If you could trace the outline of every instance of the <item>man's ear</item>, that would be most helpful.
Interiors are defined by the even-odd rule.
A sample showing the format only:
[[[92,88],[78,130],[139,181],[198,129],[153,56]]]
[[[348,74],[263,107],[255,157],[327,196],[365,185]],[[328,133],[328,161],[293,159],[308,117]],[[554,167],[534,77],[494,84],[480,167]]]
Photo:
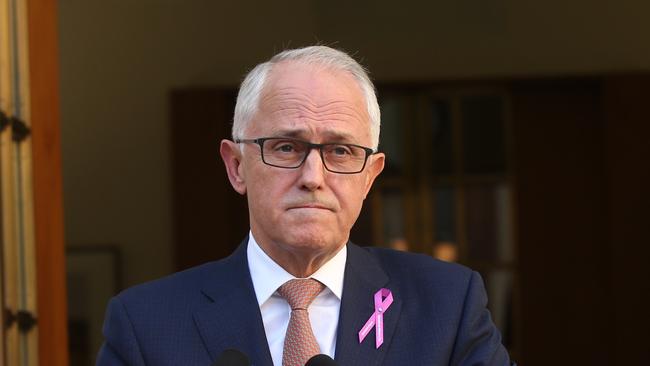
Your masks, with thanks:
[[[381,153],[372,154],[368,159],[367,165],[365,169],[366,171],[366,179],[365,184],[364,199],[365,199],[374,181],[379,174],[383,171],[385,162],[385,154]]]
[[[246,189],[245,178],[243,173],[242,158],[242,153],[239,147],[239,145],[229,140],[225,139],[221,141],[220,148],[220,153],[225,165],[229,180],[235,191],[243,195],[246,193]]]

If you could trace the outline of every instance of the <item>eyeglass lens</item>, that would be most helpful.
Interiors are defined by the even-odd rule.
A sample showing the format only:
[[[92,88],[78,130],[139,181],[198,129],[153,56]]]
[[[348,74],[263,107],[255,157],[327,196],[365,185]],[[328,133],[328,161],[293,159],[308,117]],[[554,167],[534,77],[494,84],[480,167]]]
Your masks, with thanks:
[[[264,161],[268,164],[280,167],[291,168],[296,168],[302,164],[313,145],[307,142],[292,139],[276,138],[271,138],[264,141],[262,151]],[[357,172],[363,169],[366,158],[366,151],[362,148],[357,146],[344,144],[325,144],[320,148],[321,156],[326,167],[329,171],[346,173],[353,172]]]

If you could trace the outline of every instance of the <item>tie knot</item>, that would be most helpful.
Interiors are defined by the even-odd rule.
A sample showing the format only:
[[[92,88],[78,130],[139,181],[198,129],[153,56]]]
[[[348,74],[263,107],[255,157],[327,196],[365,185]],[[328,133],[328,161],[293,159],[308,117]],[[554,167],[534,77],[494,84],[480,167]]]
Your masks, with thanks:
[[[310,279],[294,279],[286,282],[278,289],[278,293],[287,300],[292,310],[301,309],[306,310],[311,303],[322,290],[325,286],[323,284],[314,279],[308,278]]]

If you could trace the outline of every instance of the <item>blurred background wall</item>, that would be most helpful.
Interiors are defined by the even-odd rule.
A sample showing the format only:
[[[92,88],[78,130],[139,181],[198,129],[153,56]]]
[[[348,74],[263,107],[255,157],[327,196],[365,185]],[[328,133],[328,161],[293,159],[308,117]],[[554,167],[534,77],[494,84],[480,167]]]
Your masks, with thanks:
[[[604,75],[632,75],[631,83],[635,85],[636,75],[650,72],[650,3],[643,1],[602,2],[589,0],[536,2],[507,0],[405,1],[361,1],[319,0],[278,2],[185,0],[91,1],[59,0],[62,132],[66,241],[73,252],[89,248],[108,248],[120,264],[113,281],[121,288],[162,276],[175,271],[174,242],[172,122],[170,100],[171,91],[186,88],[235,88],[246,70],[280,50],[319,42],[348,50],[367,67],[378,84],[474,82],[532,79],[600,78]],[[617,296],[610,271],[629,266],[629,247],[624,250],[611,243],[626,235],[612,230],[626,230],[625,203],[636,198],[618,195],[639,180],[641,173],[631,175],[617,163],[636,155],[636,150],[626,152],[629,131],[638,131],[600,121],[598,137],[603,145],[588,151],[604,154],[594,171],[608,171],[602,188],[584,200],[606,194],[594,209],[603,210],[603,222],[619,223],[593,236],[607,241],[599,249],[598,261],[610,254],[612,258],[593,271],[606,271],[607,296]],[[603,83],[596,87],[598,101],[605,94],[620,102],[610,109],[597,107],[596,120],[611,110],[610,121],[617,120],[629,99],[624,97],[628,83]],[[522,87],[519,100],[523,103],[543,97]],[[547,339],[548,343],[530,348],[530,355],[554,346],[554,339]],[[609,337],[575,349],[581,351],[594,345],[614,345]],[[632,108],[647,104],[641,87]],[[215,169],[221,165],[215,140],[213,154]],[[613,308],[606,308],[609,318],[624,316]],[[568,249],[569,254],[578,256],[590,248]],[[609,324],[603,332],[620,332],[624,329]],[[603,364],[614,364],[613,353],[607,353]],[[102,306],[89,317],[101,320]],[[633,300],[625,300],[617,309],[624,310]],[[534,179],[526,183],[544,191]],[[546,131],[524,130],[522,136]],[[544,266],[536,280],[544,282]],[[636,116],[628,126],[638,126]],[[534,239],[536,228],[526,234]],[[642,140],[633,145],[643,150]],[[629,163],[636,173],[640,166]],[[551,250],[563,250],[549,243]],[[563,301],[543,297],[542,301]],[[580,137],[579,129],[570,136]]]
[[[152,0],[96,2],[68,0],[59,2],[62,118],[67,242],[73,243],[121,243],[125,252],[125,283],[132,284],[162,275],[172,269],[171,248],[169,113],[168,96],[171,89],[183,86],[210,85],[236,86],[248,69],[281,49],[320,42],[337,46],[354,53],[369,68],[376,82],[482,78],[501,76],[567,75],[650,69],[650,22],[645,21],[650,7],[646,1],[602,2],[583,0],[569,2],[497,1],[405,1],[398,4],[390,1],[297,1],[274,3],[259,1],[224,2],[197,0],[175,1]],[[139,258],[150,258],[143,264]]]

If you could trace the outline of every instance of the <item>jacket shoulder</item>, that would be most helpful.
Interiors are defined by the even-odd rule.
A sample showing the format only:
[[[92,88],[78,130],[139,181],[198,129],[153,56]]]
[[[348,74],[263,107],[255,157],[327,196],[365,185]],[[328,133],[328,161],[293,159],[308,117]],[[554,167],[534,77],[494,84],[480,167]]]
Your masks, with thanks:
[[[378,261],[392,283],[406,290],[410,289],[417,292],[442,293],[463,297],[475,273],[472,269],[456,263],[444,262],[427,255],[393,250],[385,248],[371,247],[361,248],[366,251]]]
[[[389,271],[390,273],[416,277],[420,275],[428,276],[433,275],[442,275],[453,278],[460,277],[467,277],[471,276],[473,271],[467,267],[456,263],[446,262],[436,259],[428,255],[416,253],[400,251],[386,248],[374,247],[364,247],[363,249],[367,251],[376,258],[382,264],[383,268]]]
[[[175,304],[188,306],[190,303],[201,302],[202,296],[201,290],[210,273],[219,273],[223,266],[222,261],[216,261],[207,263],[178,272],[169,275],[158,279],[133,286],[122,291],[115,297],[128,308],[140,307],[151,309],[151,305],[162,305],[171,306]]]

